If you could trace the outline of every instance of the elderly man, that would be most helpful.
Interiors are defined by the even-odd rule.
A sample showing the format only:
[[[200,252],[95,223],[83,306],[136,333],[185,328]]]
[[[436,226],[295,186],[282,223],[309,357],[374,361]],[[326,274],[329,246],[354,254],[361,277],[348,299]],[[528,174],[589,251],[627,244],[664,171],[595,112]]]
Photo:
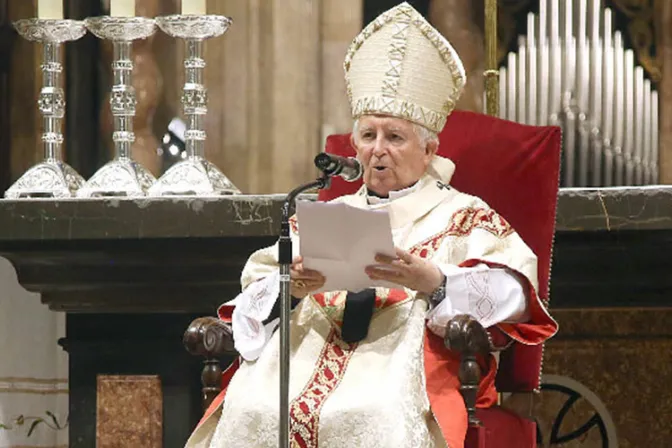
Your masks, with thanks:
[[[520,343],[538,344],[554,334],[556,326],[536,296],[537,259],[508,223],[479,199],[457,191],[448,186],[455,167],[451,161],[436,155],[441,131],[465,83],[464,69],[451,45],[406,2],[381,15],[354,40],[345,62],[346,82],[355,122],[351,141],[364,168],[364,185],[356,194],[336,199],[358,208],[388,210],[397,256],[380,256],[365,270],[370,278],[391,281],[398,287],[316,293],[326,281],[321,273],[304,268],[299,254],[295,254],[291,275],[295,306],[291,320],[290,433],[292,447],[312,448],[375,447],[406,448],[463,446],[467,423],[456,375],[460,360],[440,343],[448,321],[457,314],[470,314],[486,327],[496,326]],[[220,309],[220,316],[231,321],[235,345],[242,358],[225,374],[225,388],[190,438],[188,447],[247,448],[278,446],[279,334],[273,331],[277,325],[279,282],[277,245],[254,252],[242,272],[242,294]],[[497,364],[493,356],[483,361],[484,377],[479,390],[479,407],[495,403],[494,374]],[[298,249],[300,223],[293,221],[294,248]],[[516,323],[525,323],[525,331],[516,331]]]

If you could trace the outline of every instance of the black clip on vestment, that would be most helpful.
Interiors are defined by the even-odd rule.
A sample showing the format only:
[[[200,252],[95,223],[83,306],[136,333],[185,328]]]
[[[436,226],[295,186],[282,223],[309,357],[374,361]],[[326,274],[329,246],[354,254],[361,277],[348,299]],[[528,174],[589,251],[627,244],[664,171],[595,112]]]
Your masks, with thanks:
[[[361,341],[367,336],[369,327],[373,314],[376,294],[375,289],[370,288],[354,293],[348,292],[346,298],[341,334],[341,338],[348,343],[355,343]]]

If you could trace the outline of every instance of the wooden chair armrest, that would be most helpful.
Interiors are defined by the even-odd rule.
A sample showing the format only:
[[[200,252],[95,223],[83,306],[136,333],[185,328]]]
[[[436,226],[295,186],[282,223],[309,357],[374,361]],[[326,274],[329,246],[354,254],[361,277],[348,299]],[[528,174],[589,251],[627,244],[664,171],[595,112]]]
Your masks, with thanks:
[[[193,320],[185,332],[183,338],[183,344],[189,353],[196,356],[201,356],[205,358],[203,371],[201,375],[202,389],[203,394],[202,399],[204,410],[208,408],[211,402],[221,392],[222,371],[219,358],[227,356],[233,356],[237,355],[234,345],[232,329],[230,325],[215,317],[204,317]]]
[[[480,422],[476,415],[476,403],[481,375],[481,370],[477,360],[478,355],[487,357],[491,350],[491,343],[486,329],[470,315],[458,315],[451,319],[447,325],[444,342],[447,348],[461,355],[460,366],[458,376],[461,384],[460,391],[463,397],[468,414],[469,426],[479,426]]]
[[[194,320],[185,332],[183,338],[183,343],[187,351],[194,356],[203,356],[207,358],[214,358],[235,355],[236,351],[234,345],[232,330],[230,325],[215,317],[202,317]]]

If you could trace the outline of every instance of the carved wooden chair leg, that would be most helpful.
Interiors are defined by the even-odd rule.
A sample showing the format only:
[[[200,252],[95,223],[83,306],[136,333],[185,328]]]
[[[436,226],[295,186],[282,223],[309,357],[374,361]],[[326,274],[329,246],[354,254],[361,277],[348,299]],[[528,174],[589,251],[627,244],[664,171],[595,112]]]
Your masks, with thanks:
[[[221,390],[222,372],[219,358],[236,354],[230,325],[214,317],[202,317],[194,320],[184,334],[183,343],[187,351],[192,355],[205,357],[204,366],[201,376],[204,409],[207,409]]]
[[[467,315],[458,315],[449,322],[446,328],[445,343],[447,348],[461,355],[460,366],[458,376],[461,384],[460,389],[467,409],[469,426],[480,426],[481,422],[476,415],[476,404],[481,374],[481,370],[477,360],[478,355],[487,356],[490,349],[490,343],[487,332],[475,319]]]
[[[216,396],[221,392],[222,372],[220,365],[220,361],[217,359],[206,359],[204,362],[204,367],[201,375],[203,407],[206,411]]]
[[[458,376],[461,384],[460,391],[464,400],[468,415],[468,420],[469,426],[480,426],[481,422],[476,416],[476,405],[477,397],[481,375],[480,367],[477,362],[474,354],[466,352],[462,354],[462,358]]]

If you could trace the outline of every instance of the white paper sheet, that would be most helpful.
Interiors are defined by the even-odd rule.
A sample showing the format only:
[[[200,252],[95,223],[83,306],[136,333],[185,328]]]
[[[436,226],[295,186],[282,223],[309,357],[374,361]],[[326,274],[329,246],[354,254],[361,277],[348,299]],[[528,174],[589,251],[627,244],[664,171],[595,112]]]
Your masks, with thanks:
[[[300,234],[300,253],[303,257],[303,267],[321,272],[326,278],[325,286],[316,292],[344,290],[356,292],[366,288],[379,286],[394,288],[399,286],[388,282],[371,280],[365,272],[365,267],[376,264],[375,257],[378,253],[396,257],[388,212],[384,210],[368,210],[356,208],[342,203],[329,203],[306,201],[297,201],[297,216]]]

